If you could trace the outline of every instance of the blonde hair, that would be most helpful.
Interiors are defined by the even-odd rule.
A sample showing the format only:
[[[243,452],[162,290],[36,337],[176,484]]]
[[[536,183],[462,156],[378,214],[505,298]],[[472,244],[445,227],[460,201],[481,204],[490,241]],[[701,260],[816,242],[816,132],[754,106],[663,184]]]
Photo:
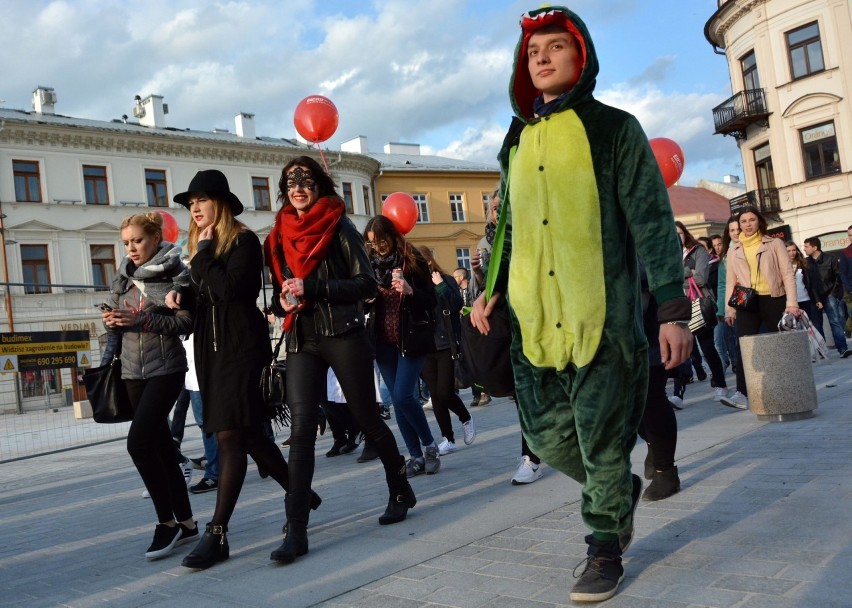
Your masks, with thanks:
[[[231,210],[230,204],[226,201],[207,193],[214,204],[214,217],[213,221],[214,233],[213,239],[214,245],[214,257],[218,258],[230,251],[239,235],[247,229],[246,225],[236,219]],[[191,218],[188,233],[187,249],[191,258],[197,251],[198,240],[201,230]]]
[[[119,229],[123,230],[129,226],[140,226],[146,234],[150,236],[157,236],[162,242],[163,236],[162,232],[163,218],[159,213],[153,212],[149,212],[142,214],[135,214],[125,217]]]

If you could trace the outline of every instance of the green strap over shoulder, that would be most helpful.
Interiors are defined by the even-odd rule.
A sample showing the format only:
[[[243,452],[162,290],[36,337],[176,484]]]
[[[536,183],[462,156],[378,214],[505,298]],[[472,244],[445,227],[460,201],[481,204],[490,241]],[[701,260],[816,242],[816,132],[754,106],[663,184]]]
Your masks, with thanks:
[[[502,204],[494,239],[492,246],[489,266],[486,277],[486,284],[485,289],[486,297],[486,301],[490,300],[499,270],[502,254],[505,236],[508,204]],[[517,150],[517,145],[510,149],[506,183],[502,202],[506,203],[506,193],[508,193],[509,185],[511,174],[511,167],[512,161]]]

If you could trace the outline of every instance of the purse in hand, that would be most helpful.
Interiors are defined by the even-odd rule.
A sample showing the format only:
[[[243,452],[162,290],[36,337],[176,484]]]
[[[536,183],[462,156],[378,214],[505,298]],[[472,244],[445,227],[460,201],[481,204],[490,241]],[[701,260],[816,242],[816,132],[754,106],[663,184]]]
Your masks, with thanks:
[[[280,349],[286,334],[282,333],[274,349],[270,364],[264,367],[261,374],[260,387],[268,418],[276,423],[279,429],[290,425],[291,420],[289,409],[286,403],[286,362],[278,360]]]
[[[735,309],[751,312],[758,312],[757,297],[757,293],[753,288],[747,287],[737,283],[734,287],[731,297],[728,301],[728,305]]]
[[[124,382],[121,377],[121,363],[119,357],[114,357],[110,363],[102,366],[85,370],[83,374],[83,381],[92,410],[95,423],[118,423],[131,421],[133,417],[133,412]]]

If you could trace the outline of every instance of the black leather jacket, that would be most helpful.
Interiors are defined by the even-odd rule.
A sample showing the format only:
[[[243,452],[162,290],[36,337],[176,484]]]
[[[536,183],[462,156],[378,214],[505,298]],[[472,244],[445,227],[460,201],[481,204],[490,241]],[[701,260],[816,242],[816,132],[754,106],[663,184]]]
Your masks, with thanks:
[[[309,308],[296,313],[293,328],[297,329],[300,314],[313,320],[315,332],[319,335],[328,336],[340,335],[365,326],[364,300],[375,298],[377,294],[377,282],[361,235],[348,217],[344,216],[339,221],[336,236],[330,243],[324,258],[304,280],[305,298],[309,304]],[[282,285],[273,285],[272,310],[278,316],[286,316],[279,299]],[[299,352],[298,331],[289,331],[286,341],[287,352]],[[293,277],[292,272],[284,259],[282,266],[285,277]]]

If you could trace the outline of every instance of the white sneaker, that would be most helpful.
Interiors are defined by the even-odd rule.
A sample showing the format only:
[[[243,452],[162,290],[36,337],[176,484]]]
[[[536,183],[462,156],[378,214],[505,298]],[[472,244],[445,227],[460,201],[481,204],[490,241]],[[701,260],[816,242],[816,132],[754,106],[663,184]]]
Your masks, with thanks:
[[[184,462],[179,464],[180,469],[181,467],[182,474],[185,480],[186,486],[189,487],[192,477],[194,468],[192,462],[188,459]]]
[[[438,445],[438,451],[440,456],[446,455],[453,452],[457,450],[455,443],[451,442],[446,439],[444,439],[442,443]]]
[[[543,474],[540,465],[533,464],[528,456],[524,456],[516,472],[511,481],[512,485],[519,485],[532,483],[541,478]]]
[[[430,398],[423,404],[422,408],[425,410],[431,410],[433,409],[432,402],[431,398]]]
[[[144,489],[142,493],[142,497],[148,499],[150,498],[150,494],[148,490],[146,489]]]
[[[467,445],[471,445],[475,441],[476,437],[476,429],[472,417],[469,421],[463,423],[464,443]]]
[[[676,409],[681,411],[684,407],[684,403],[682,398],[673,395],[668,397],[668,402]]]
[[[726,388],[718,387],[714,389],[714,396],[713,400],[717,402],[728,396],[728,392]]]
[[[742,410],[748,409],[748,398],[737,390],[732,396],[720,399],[721,404],[730,407]]]

